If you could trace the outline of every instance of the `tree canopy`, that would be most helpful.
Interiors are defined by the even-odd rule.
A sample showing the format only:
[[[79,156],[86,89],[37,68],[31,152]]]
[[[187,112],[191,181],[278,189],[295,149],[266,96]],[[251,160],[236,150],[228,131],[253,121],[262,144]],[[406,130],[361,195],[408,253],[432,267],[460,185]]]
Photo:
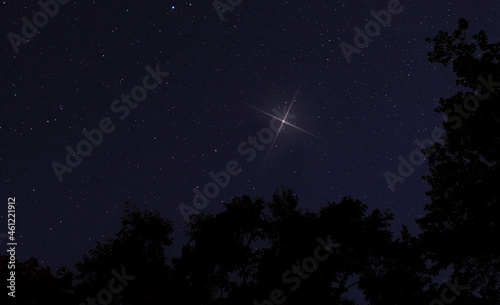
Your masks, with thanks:
[[[500,148],[500,43],[490,43],[484,31],[474,34],[470,43],[467,34],[469,20],[459,19],[459,28],[450,35],[440,31],[437,36],[426,40],[434,44],[434,50],[429,53],[430,62],[442,63],[445,67],[451,62],[452,68],[458,77],[457,84],[469,90],[441,100],[435,111],[449,117],[443,124],[446,134],[442,143],[436,143],[432,149],[428,151],[430,175],[424,177],[432,189],[426,193],[432,201],[425,208],[428,212],[418,223],[423,231],[420,237],[425,244],[430,258],[436,263],[436,268],[442,269],[452,265],[457,275],[467,278],[472,289],[499,300],[500,294],[500,225],[498,221],[500,217]]]

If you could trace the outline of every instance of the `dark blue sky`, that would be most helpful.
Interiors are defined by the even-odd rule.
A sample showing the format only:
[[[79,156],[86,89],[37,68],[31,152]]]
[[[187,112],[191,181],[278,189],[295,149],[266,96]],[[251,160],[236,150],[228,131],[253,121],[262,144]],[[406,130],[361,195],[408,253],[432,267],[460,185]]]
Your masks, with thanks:
[[[191,205],[195,186],[201,190],[212,180],[209,173],[223,171],[233,159],[239,170],[202,211],[212,214],[222,210],[222,203],[244,194],[270,199],[274,189],[281,185],[292,188],[299,196],[301,209],[312,211],[350,194],[371,208],[390,209],[395,215],[393,230],[398,231],[403,223],[414,233],[419,232],[413,220],[423,215],[428,185],[420,178],[427,173],[427,165],[416,166],[414,172],[391,191],[383,175],[387,171],[398,173],[399,155],[407,158],[417,147],[413,141],[431,138],[432,130],[441,126],[442,118],[433,111],[440,97],[452,96],[458,89],[451,69],[428,63],[427,53],[432,48],[424,40],[442,30],[450,32],[457,28],[460,16],[471,20],[470,36],[483,28],[492,42],[499,41],[499,1],[395,1],[274,1],[244,0],[231,11],[226,11],[222,22],[210,1],[69,1],[45,20],[41,19],[36,34],[19,45],[17,54],[11,42],[14,33],[22,40],[23,17],[30,21],[41,8],[35,1],[5,1],[1,3],[2,28],[0,77],[1,195],[6,206],[0,213],[1,233],[6,231],[7,197],[17,197],[17,258],[23,261],[32,256],[53,267],[71,266],[96,244],[94,240],[104,241],[118,230],[124,202],[128,201],[143,209],[155,209],[175,224],[173,255],[178,255],[187,228],[178,207],[182,203]],[[389,9],[388,5],[402,10],[391,15],[391,21],[347,62],[339,44],[344,42],[354,47],[355,26],[365,32],[365,25],[375,19],[369,12]],[[66,166],[67,145],[76,150],[78,143],[86,138],[81,131],[99,128],[102,123],[107,130],[88,156],[81,156],[81,163],[59,181],[52,166],[54,161]],[[262,112],[275,115],[289,108],[296,93],[288,122],[308,132],[285,125],[273,145],[258,143],[255,158],[248,163],[249,137],[267,136],[271,118]],[[121,96],[132,92],[140,102],[124,101]],[[136,86],[150,86],[143,98]],[[143,79],[159,66],[156,77]]]

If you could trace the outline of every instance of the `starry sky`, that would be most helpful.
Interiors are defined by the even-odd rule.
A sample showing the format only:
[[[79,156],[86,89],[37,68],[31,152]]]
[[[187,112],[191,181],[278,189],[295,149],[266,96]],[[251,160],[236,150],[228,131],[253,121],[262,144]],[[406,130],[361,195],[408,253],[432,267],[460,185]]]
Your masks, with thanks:
[[[103,242],[118,230],[126,201],[145,209],[157,210],[174,223],[174,243],[170,255],[177,256],[186,240],[184,231],[188,229],[178,206],[192,206],[194,188],[202,192],[207,185],[212,195],[204,205],[203,213],[216,213],[223,210],[222,203],[245,194],[270,200],[274,189],[281,185],[292,188],[299,197],[300,210],[318,212],[320,207],[349,195],[373,209],[389,209],[396,215],[392,225],[397,235],[403,223],[414,233],[419,233],[414,219],[422,216],[428,199],[424,193],[430,187],[420,178],[429,172],[426,165],[416,166],[414,172],[391,190],[383,174],[388,171],[397,174],[400,154],[406,159],[417,147],[414,141],[430,138],[433,130],[441,125],[443,117],[433,111],[439,99],[456,94],[455,76],[450,69],[428,62],[427,53],[433,48],[424,41],[441,30],[450,32],[457,29],[460,16],[470,20],[470,36],[483,28],[493,42],[500,41],[499,20],[500,3],[496,0],[470,1],[336,1],[316,0],[302,1],[220,0],[217,10],[211,1],[59,1],[57,7],[46,5],[47,15],[36,1],[1,1],[0,114],[0,192],[4,206],[0,211],[0,241],[5,249],[7,198],[16,196],[16,236],[18,240],[17,258],[23,261],[33,256],[52,267],[72,266],[99,241]],[[379,17],[387,26],[370,25],[373,36],[362,49],[355,44],[356,27],[364,33],[366,24],[376,19],[372,14],[389,9],[390,20]],[[96,144],[80,144],[81,153],[72,154],[74,168],[67,164],[68,147],[76,151],[79,143],[86,140],[84,128]],[[235,174],[215,189],[211,174],[230,170]],[[346,59],[341,44],[355,50]],[[62,172],[58,178],[54,165]]]

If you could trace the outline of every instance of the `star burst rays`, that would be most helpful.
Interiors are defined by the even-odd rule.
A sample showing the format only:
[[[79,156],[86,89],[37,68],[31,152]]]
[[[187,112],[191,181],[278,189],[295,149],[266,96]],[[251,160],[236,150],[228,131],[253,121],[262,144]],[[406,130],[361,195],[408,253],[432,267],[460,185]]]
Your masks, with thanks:
[[[285,124],[322,141],[324,140],[308,131],[301,128],[287,121],[287,118],[292,107],[301,88],[302,84],[301,84],[295,93],[293,98],[287,110],[285,105],[286,113],[282,119],[273,115],[254,106],[243,102],[246,105],[264,114],[281,122],[280,126],[274,137],[270,148],[266,154],[265,158],[261,164],[261,167],[265,163],[272,149],[275,145],[276,140],[283,129]]]

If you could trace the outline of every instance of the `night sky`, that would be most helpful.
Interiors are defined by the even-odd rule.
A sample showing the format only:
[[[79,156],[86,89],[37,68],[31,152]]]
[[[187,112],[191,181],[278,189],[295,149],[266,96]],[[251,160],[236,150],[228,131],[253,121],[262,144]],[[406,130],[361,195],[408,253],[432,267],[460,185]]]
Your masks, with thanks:
[[[318,212],[320,207],[349,195],[373,209],[388,209],[395,214],[393,228],[397,237],[402,224],[406,224],[414,235],[419,231],[414,219],[422,216],[428,199],[423,193],[430,188],[420,177],[428,173],[427,165],[415,166],[414,172],[391,190],[383,174],[388,171],[398,175],[399,155],[406,159],[417,147],[415,140],[431,139],[434,128],[441,127],[442,117],[434,111],[440,97],[453,96],[458,89],[452,69],[429,63],[427,54],[433,47],[424,41],[441,30],[450,32],[457,29],[460,16],[470,20],[470,36],[483,28],[492,42],[500,41],[499,22],[500,2],[496,0],[470,1],[288,1],[234,0],[232,9],[222,13],[223,22],[211,1],[59,1],[58,8],[47,6],[51,16],[45,19],[39,13],[35,33],[24,25],[24,33],[31,37],[23,38],[24,19],[33,23],[33,15],[43,9],[37,1],[1,1],[0,131],[1,209],[1,233],[6,232],[7,198],[16,196],[16,215],[17,259],[24,261],[33,256],[54,268],[73,265],[99,241],[103,242],[118,231],[126,200],[143,209],[157,210],[175,224],[174,243],[169,255],[178,256],[188,228],[178,207],[183,204],[193,208],[193,187],[203,192],[206,185],[214,198],[208,198],[203,213],[215,213],[223,210],[222,203],[245,194],[270,200],[274,189],[283,184],[299,195],[299,209]],[[383,26],[369,28],[374,37],[346,59],[340,44],[355,49],[355,26],[365,33],[365,25],[376,18],[372,14],[390,8],[392,12]],[[212,175],[229,169],[234,173],[227,181],[219,180],[218,195]],[[80,142],[81,153],[72,156],[73,169],[67,163],[68,148],[76,150]],[[85,146],[84,128],[98,145]],[[62,172],[59,179],[54,167]]]

